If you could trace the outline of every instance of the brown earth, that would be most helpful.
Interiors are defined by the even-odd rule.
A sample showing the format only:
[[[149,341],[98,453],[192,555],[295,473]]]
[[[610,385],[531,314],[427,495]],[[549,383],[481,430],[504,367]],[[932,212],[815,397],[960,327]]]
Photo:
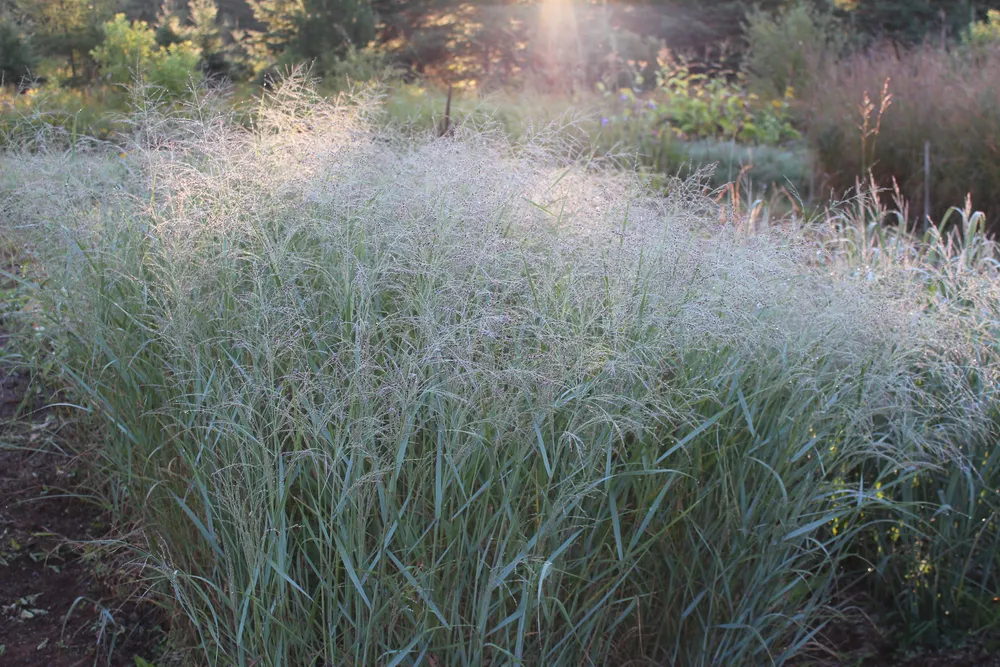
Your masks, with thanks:
[[[136,656],[147,656],[160,635],[152,606],[137,604],[113,592],[114,571],[87,542],[108,535],[108,519],[98,504],[82,499],[80,461],[68,453],[63,419],[54,410],[34,410],[25,397],[31,388],[28,376],[0,365],[0,667],[72,667],[97,664],[115,666],[136,665]],[[7,338],[0,333],[0,350]]]
[[[996,638],[971,638],[960,646],[937,651],[917,650],[909,653],[900,650],[898,632],[891,625],[860,611],[856,611],[851,616],[829,626],[818,634],[805,656],[792,661],[793,667],[1000,667],[1000,653],[996,649]]]

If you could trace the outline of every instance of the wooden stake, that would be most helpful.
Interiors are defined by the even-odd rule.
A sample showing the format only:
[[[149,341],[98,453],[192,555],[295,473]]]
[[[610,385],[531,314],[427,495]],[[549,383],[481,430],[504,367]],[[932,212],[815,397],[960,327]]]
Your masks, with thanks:
[[[930,142],[925,139],[924,148],[924,220],[923,222],[925,230],[931,223],[931,198],[930,194],[931,182],[931,171]]]
[[[445,114],[439,129],[439,137],[444,137],[450,132],[450,118],[453,90],[453,85],[449,84],[446,106]]]

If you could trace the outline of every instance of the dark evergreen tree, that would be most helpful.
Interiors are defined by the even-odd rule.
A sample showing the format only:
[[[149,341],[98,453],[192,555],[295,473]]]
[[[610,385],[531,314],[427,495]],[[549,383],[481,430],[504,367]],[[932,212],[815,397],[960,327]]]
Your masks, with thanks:
[[[972,21],[984,19],[988,10],[1000,8],[1000,0],[837,0],[836,6],[849,21],[854,30],[874,38],[883,38],[904,44],[914,44],[928,39],[949,41],[959,37]]]
[[[69,65],[71,77],[75,80],[90,78],[94,71],[93,62],[89,54],[103,39],[102,25],[113,16],[117,6],[116,0],[25,0],[19,5],[34,27],[33,44],[37,47],[39,54],[64,58]]]
[[[26,78],[30,76],[35,60],[30,44],[18,25],[12,20],[4,16],[0,16],[0,85],[18,85]]]
[[[257,58],[276,60],[283,56],[308,60],[319,59],[342,54],[350,45],[364,46],[375,37],[375,16],[369,0],[249,0],[255,19],[263,28],[251,34]]]

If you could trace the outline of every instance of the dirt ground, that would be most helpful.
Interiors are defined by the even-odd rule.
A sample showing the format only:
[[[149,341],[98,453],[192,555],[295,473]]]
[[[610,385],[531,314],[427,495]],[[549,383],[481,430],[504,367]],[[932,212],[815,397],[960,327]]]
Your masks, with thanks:
[[[831,625],[818,635],[807,655],[792,661],[793,667],[1000,667],[1000,652],[992,649],[991,642],[984,638],[967,642],[962,646],[937,651],[921,650],[910,652],[900,651],[897,638],[891,626],[860,611],[851,617]]]
[[[39,410],[24,400],[29,384],[28,376],[0,366],[0,667],[72,667],[86,665],[137,665],[136,656],[148,655],[159,636],[153,607],[116,599],[110,583],[115,575],[87,542],[107,535],[107,520],[99,505],[74,496],[82,493],[78,461],[62,448],[60,431],[63,425],[56,411]],[[6,340],[0,333],[0,344]]]

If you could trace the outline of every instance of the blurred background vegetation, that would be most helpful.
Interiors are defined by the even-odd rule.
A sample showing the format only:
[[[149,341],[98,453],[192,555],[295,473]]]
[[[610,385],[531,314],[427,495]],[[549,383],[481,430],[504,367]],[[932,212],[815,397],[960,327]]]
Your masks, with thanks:
[[[503,0],[489,3],[454,0],[161,0],[39,0],[0,0],[0,143],[39,142],[40,128],[62,127],[62,137],[114,139],[118,114],[128,108],[127,84],[138,77],[180,101],[193,86],[223,87],[236,105],[252,99],[254,90],[293,66],[306,63],[328,93],[376,79],[387,87],[387,120],[425,130],[443,127],[449,87],[454,97],[449,122],[489,115],[515,136],[527,125],[576,113],[575,122],[564,124],[584,152],[613,156],[661,175],[679,175],[716,165],[709,182],[718,186],[742,177],[749,197],[780,198],[792,209],[842,197],[872,176],[910,227],[920,229],[969,197],[994,231],[1000,208],[1000,85],[997,53],[1000,42],[1000,0]]]

